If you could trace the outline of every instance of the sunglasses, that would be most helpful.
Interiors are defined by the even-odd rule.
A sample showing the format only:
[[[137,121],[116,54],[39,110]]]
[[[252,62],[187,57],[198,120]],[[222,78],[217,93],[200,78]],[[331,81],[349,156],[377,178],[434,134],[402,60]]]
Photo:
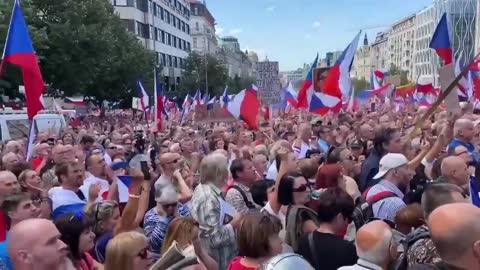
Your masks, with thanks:
[[[457,154],[455,154],[455,156],[459,156],[465,154],[469,154],[471,153],[467,150],[465,151],[463,151]]]
[[[139,257],[143,260],[149,259],[148,258],[148,249],[146,248],[142,249],[137,255]]]
[[[116,147],[109,147],[110,150],[116,150],[118,148]]]
[[[307,191],[308,187],[308,184],[304,184],[300,185],[298,188],[294,188],[293,191],[294,192],[303,192]]]
[[[172,161],[165,164],[174,164],[180,161],[178,160],[180,159],[176,159]]]

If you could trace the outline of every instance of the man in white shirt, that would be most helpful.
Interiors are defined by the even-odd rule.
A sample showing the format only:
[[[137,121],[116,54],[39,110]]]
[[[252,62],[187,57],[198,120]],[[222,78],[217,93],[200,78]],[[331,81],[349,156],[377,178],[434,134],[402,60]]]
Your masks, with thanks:
[[[95,154],[88,157],[86,161],[87,169],[89,176],[83,181],[83,185],[80,188],[85,196],[87,200],[89,200],[88,195],[88,190],[92,184],[98,184],[101,186],[100,191],[100,195],[106,193],[109,189],[110,185],[106,178],[106,164],[103,155],[99,154]],[[99,202],[102,200],[102,196],[99,196],[95,202]]]
[[[310,124],[308,123],[301,123],[299,126],[298,130],[298,134],[297,138],[292,146],[293,151],[296,153],[298,159],[302,159],[306,157],[306,155],[307,151],[312,149],[310,144],[310,140],[312,137],[312,129]]]
[[[117,146],[115,144],[111,143],[110,142],[107,146],[104,156],[105,162],[107,165],[111,165],[112,161],[112,159],[116,153],[117,149]]]

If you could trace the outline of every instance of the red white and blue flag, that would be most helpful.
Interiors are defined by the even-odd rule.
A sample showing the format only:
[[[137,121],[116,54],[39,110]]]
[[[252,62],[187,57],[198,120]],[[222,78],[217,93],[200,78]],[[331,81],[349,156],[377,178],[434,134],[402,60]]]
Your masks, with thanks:
[[[164,100],[161,82],[160,81],[158,77],[157,70],[158,69],[154,68],[154,79],[155,107],[156,110],[155,115],[155,122],[157,130],[159,132],[162,128],[162,114],[164,110]]]
[[[137,80],[137,90],[138,96],[140,100],[141,105],[143,112],[144,110],[145,112],[149,105],[149,97],[144,88],[143,85],[140,80]]]
[[[259,112],[260,108],[260,102],[257,96],[257,87],[252,84],[252,89],[245,89],[236,94],[234,98],[230,101],[227,108],[230,113],[236,118],[245,121],[247,125],[254,129],[257,129],[257,116]]]
[[[298,92],[298,97],[297,102],[298,108],[309,108],[309,97],[308,97],[310,94],[310,99],[313,92],[313,70],[317,67],[318,63],[318,54],[313,62],[309,72],[307,73],[306,77],[301,86]]]
[[[429,46],[430,48],[434,49],[439,56],[445,63],[445,65],[451,64],[453,60],[453,53],[451,45],[449,31],[448,26],[447,15],[448,14],[444,13],[439,22],[436,28]]]
[[[28,118],[31,120],[36,114],[44,108],[42,100],[42,96],[45,86],[37,59],[23,14],[18,0],[15,0],[4,48],[3,59],[0,69],[0,73],[2,72],[6,63],[10,63],[19,66],[22,71],[26,100]]]
[[[221,106],[224,111],[224,112],[228,112],[227,108],[230,101],[230,98],[227,92],[228,90],[228,86],[226,86],[222,95],[221,102]]]

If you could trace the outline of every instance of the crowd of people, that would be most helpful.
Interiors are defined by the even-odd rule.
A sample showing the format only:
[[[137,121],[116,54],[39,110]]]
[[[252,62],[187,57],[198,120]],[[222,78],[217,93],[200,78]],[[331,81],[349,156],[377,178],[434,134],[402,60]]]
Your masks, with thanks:
[[[241,122],[199,124],[192,121],[180,125],[174,121],[161,131],[152,130],[140,119],[133,120],[113,114],[101,117],[89,117],[66,127],[58,137],[48,132],[37,134],[31,159],[25,158],[27,139],[7,141],[2,150],[0,178],[0,269],[31,270],[73,269],[82,270],[104,269],[109,270],[180,269],[210,270],[291,269],[343,270],[362,269],[480,269],[480,156],[477,150],[480,145],[480,117],[473,113],[470,106],[464,106],[460,116],[440,109],[414,129],[428,108],[411,105],[403,111],[395,112],[386,105],[374,111],[343,112],[322,117],[296,112],[260,122],[258,130],[253,130]]]

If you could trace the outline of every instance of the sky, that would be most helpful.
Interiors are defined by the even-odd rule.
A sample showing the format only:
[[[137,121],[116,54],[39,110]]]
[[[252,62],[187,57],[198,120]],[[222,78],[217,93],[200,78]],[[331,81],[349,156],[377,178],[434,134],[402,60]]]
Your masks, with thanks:
[[[426,7],[431,4],[433,0],[206,0],[207,7],[215,18],[217,34],[221,36],[231,35],[238,38],[242,50],[248,49],[257,52],[261,61],[267,57],[271,61],[279,61],[280,71],[294,70],[300,67],[305,63],[312,63],[318,51],[321,58],[325,58],[325,53],[329,51],[343,51],[360,30],[367,33],[370,44],[374,40],[377,32],[387,29],[391,24]],[[359,43],[363,43],[363,34]]]

